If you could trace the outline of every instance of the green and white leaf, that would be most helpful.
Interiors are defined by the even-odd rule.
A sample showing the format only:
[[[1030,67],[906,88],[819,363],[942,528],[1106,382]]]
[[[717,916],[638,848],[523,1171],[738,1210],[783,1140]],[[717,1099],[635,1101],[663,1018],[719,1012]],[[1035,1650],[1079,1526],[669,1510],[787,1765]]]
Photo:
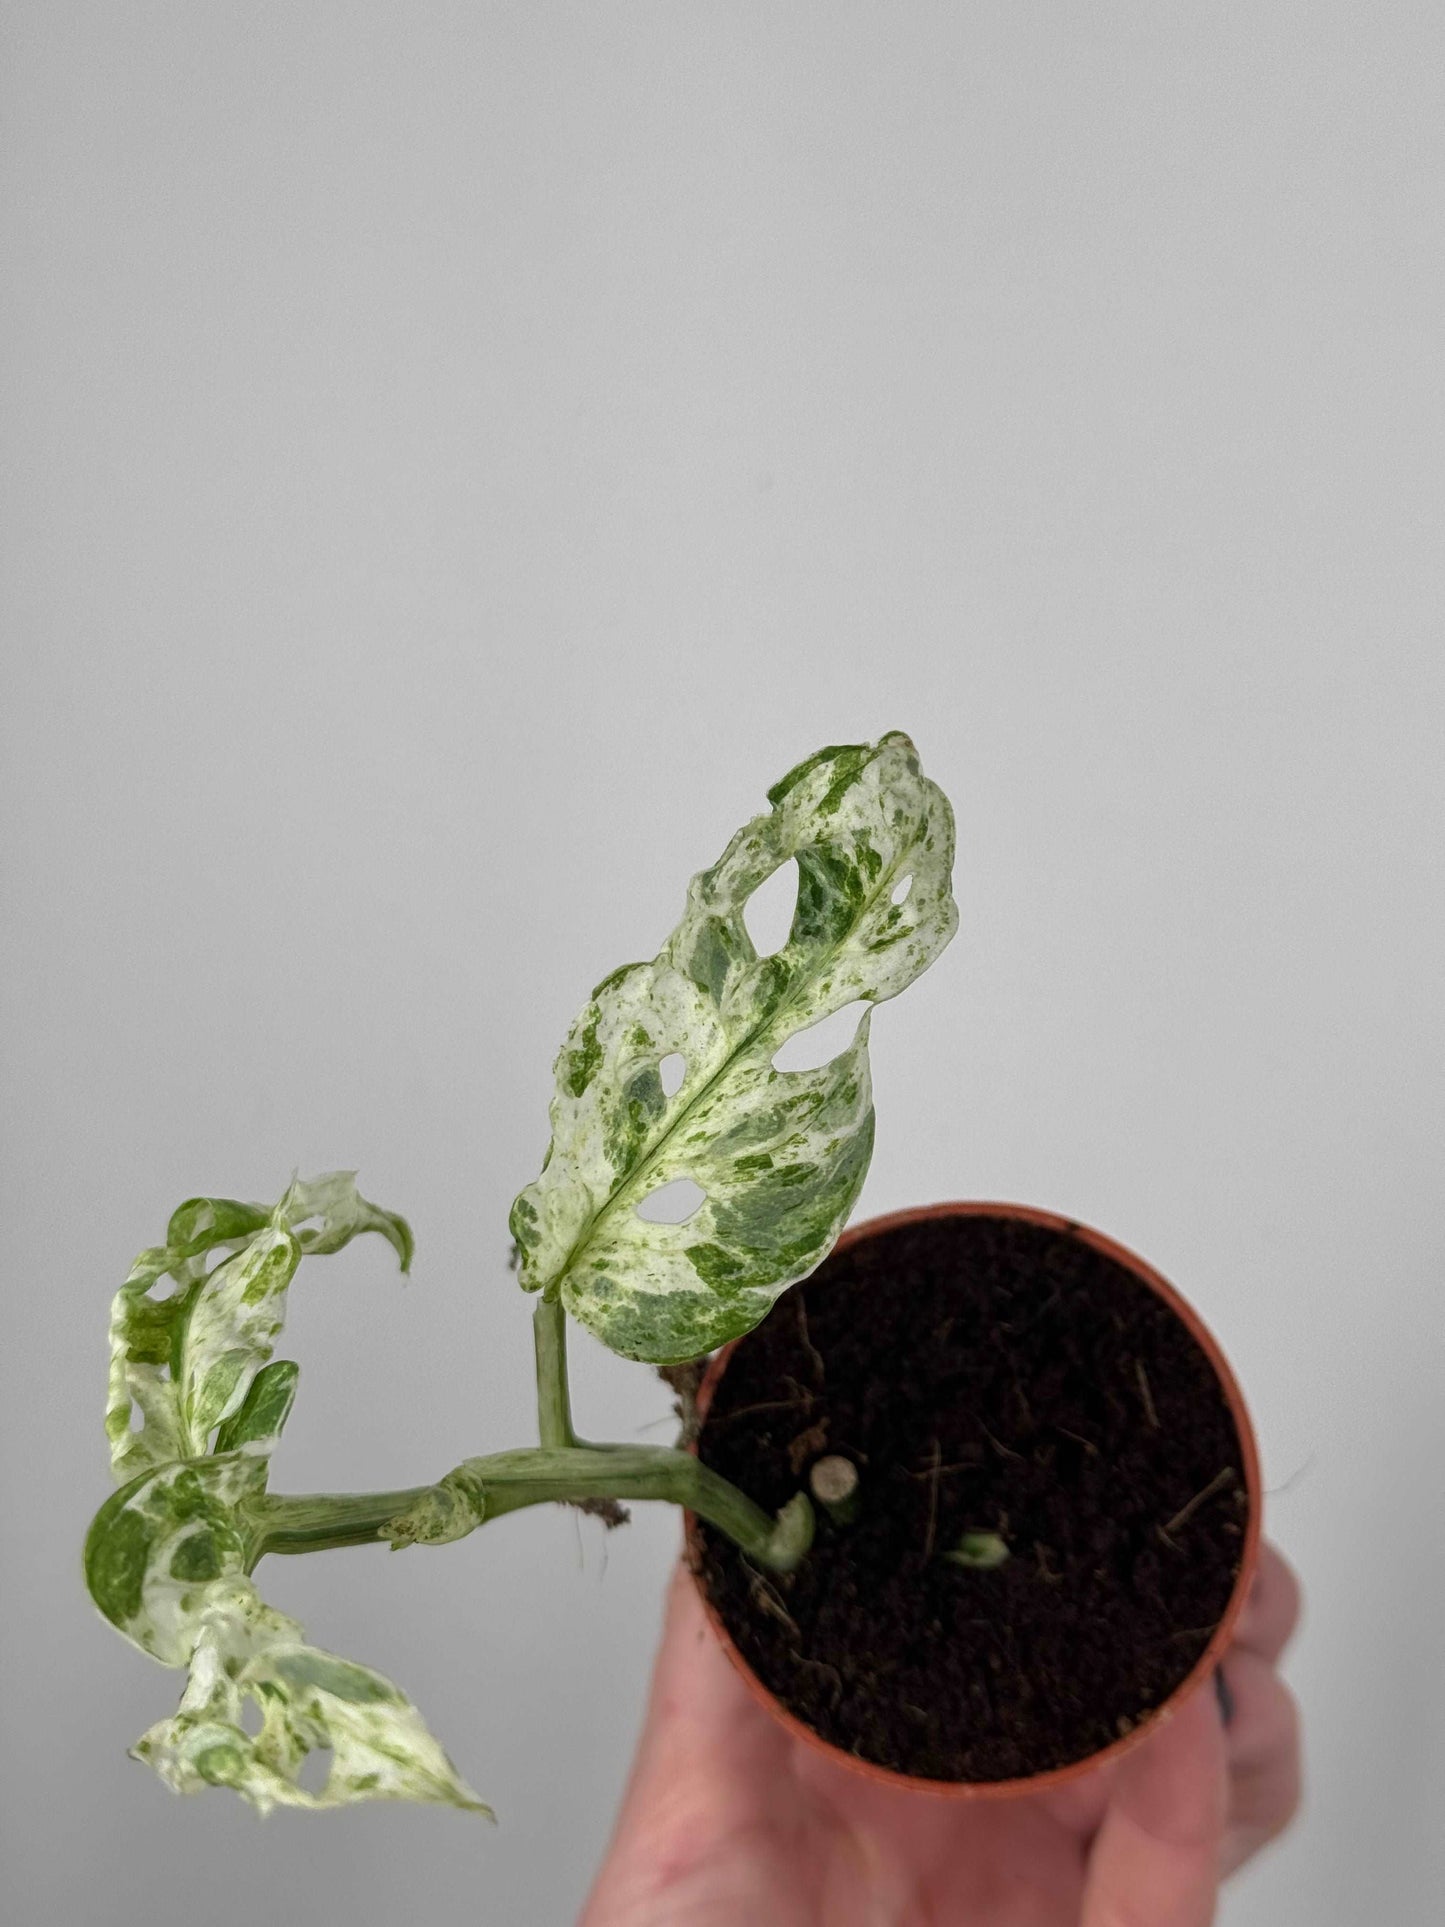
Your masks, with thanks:
[[[295,1233],[304,1255],[330,1255],[342,1249],[353,1237],[372,1231],[390,1242],[403,1273],[408,1272],[414,1252],[414,1240],[407,1220],[364,1199],[356,1188],[354,1171],[337,1171],[306,1181],[294,1181],[276,1209]]]
[[[128,1639],[166,1666],[189,1664],[211,1584],[219,1580],[244,1576],[257,1551],[247,1507],[265,1492],[267,1456],[239,1451],[157,1466],[110,1495],[94,1518],[84,1545],[84,1570],[90,1594],[103,1614]]]
[[[799,765],[768,792],[772,808],[739,831],[717,863],[693,878],[683,919],[654,961],[624,967],[597,986],[557,1059],[551,1145],[540,1177],[517,1197],[511,1219],[523,1287],[553,1296],[616,1352],[661,1364],[697,1357],[758,1324],[784,1288],[813,1270],[832,1246],[856,1201],[871,1154],[873,1125],[866,1013],[850,1046],[818,1070],[778,1071],[771,1060],[789,1038],[857,999],[876,1004],[898,994],[934,960],[957,928],[950,882],[955,831],[947,798],[922,774],[913,744],[896,732],[873,745],[831,746]],[[800,891],[788,941],[775,955],[759,958],[743,920],[752,893],[789,858],[797,858]],[[636,1207],[653,1191],[681,1177],[697,1183],[706,1198],[683,1225],[641,1219]],[[685,1060],[684,1081],[671,1097],[664,1092],[659,1064],[675,1052]]]
[[[263,1604],[248,1575],[263,1547],[269,1461],[295,1399],[298,1366],[270,1357],[283,1325],[288,1286],[303,1254],[335,1252],[363,1230],[385,1235],[406,1270],[413,1250],[406,1222],[361,1198],[350,1172],[291,1186],[274,1209],[225,1199],[190,1199],[172,1216],[165,1244],[142,1253],[113,1303],[108,1428],[115,1474],[123,1481],[92,1521],[83,1553],[87,1584],[100,1611],[132,1642],[165,1665],[190,1668],[179,1713],[151,1728],[134,1749],[177,1791],[230,1785],[263,1812],[278,1803],[322,1808],[369,1798],[427,1799],[485,1811],[399,1689],[374,1671],[305,1644],[299,1625]],[[330,1773],[319,1794],[299,1786],[298,1772],[309,1751],[330,1750]],[[247,1698],[262,1710],[262,1731],[253,1739],[241,1726]],[[147,1294],[166,1276],[174,1290],[159,1300]],[[129,1430],[132,1400],[144,1415],[140,1432]],[[208,1257],[228,1253],[207,1272]]]
[[[141,1253],[113,1301],[110,1328],[111,1365],[106,1420],[115,1479],[123,1484],[152,1466],[205,1454],[212,1431],[239,1412],[258,1372],[269,1359],[284,1321],[287,1289],[302,1255],[334,1253],[362,1231],[375,1231],[389,1239],[405,1272],[414,1249],[406,1221],[362,1199],[350,1171],[292,1184],[275,1207],[211,1198],[191,1198],[172,1215],[165,1244]],[[173,1281],[169,1296],[150,1295],[166,1277]],[[207,1260],[217,1251],[232,1254],[206,1272]],[[140,1431],[130,1430],[133,1404],[143,1417]]]
[[[111,1494],[93,1519],[82,1556],[88,1589],[100,1610],[125,1637],[165,1665],[184,1666],[190,1659],[208,1587],[218,1580],[247,1574],[261,1550],[259,1507],[265,1496],[270,1460],[294,1401],[299,1369],[292,1360],[273,1361],[254,1376],[244,1403],[219,1429],[215,1452],[151,1467]]]
[[[232,1575],[211,1582],[198,1606],[188,1682],[177,1715],[150,1728],[132,1750],[180,1794],[223,1785],[239,1793],[263,1814],[279,1803],[318,1810],[378,1798],[441,1802],[491,1815],[490,1810],[465,1783],[405,1695],[378,1672],[305,1643],[301,1626],[263,1603],[248,1578]],[[332,1755],[325,1785],[315,1794],[299,1785],[298,1774],[308,1755],[319,1748]],[[259,1707],[263,1725],[255,1737],[241,1724],[247,1700]]]

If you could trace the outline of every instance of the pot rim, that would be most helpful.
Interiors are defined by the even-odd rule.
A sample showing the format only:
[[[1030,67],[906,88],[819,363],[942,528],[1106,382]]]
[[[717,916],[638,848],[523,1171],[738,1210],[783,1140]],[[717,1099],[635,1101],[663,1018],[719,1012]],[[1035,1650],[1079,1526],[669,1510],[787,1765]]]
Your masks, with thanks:
[[[837,1252],[909,1224],[960,1217],[983,1216],[1023,1221],[1064,1233],[1120,1264],[1164,1301],[1183,1322],[1207,1357],[1226,1399],[1239,1438],[1243,1475],[1249,1502],[1238,1574],[1225,1611],[1203,1652],[1180,1684],[1126,1735],[1076,1761],[1032,1775],[999,1781],[942,1781],[911,1775],[863,1759],[828,1742],[783,1705],[755,1674],[732,1639],[699,1577],[700,1549],[696,1514],[684,1513],[686,1562],[714,1633],[752,1696],[796,1739],[851,1772],[880,1784],[957,1800],[1006,1799],[1041,1793],[1070,1783],[1118,1760],[1157,1730],[1183,1701],[1210,1682],[1229,1646],[1257,1573],[1262,1534],[1263,1490],[1257,1439],[1240,1387],[1220,1345],[1193,1306],[1159,1272],[1127,1247],[1075,1218],[1036,1207],[997,1201],[946,1201],[884,1213],[845,1229],[834,1247]],[[732,1340],[709,1359],[695,1404],[699,1426],[704,1422],[716,1387],[741,1339]]]

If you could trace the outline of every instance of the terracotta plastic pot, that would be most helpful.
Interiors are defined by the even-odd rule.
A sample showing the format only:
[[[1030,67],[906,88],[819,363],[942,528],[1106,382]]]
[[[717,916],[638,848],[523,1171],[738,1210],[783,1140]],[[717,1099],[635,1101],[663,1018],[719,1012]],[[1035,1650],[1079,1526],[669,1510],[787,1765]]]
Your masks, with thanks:
[[[1137,1746],[1192,1693],[1210,1686],[1253,1585],[1258,1562],[1262,1522],[1262,1486],[1256,1437],[1240,1390],[1224,1353],[1195,1310],[1157,1271],[1117,1242],[1075,1220],[1027,1206],[989,1202],[952,1202],[905,1210],[863,1222],[845,1232],[835,1248],[841,1252],[904,1225],[963,1216],[983,1216],[1027,1222],[1076,1239],[1128,1270],[1167,1304],[1189,1330],[1213,1368],[1237,1430],[1249,1504],[1238,1576],[1222,1619],[1199,1659],[1171,1695],[1139,1722],[1130,1733],[1102,1749],[1068,1765],[1023,1778],[988,1782],[939,1781],[911,1776],[868,1762],[826,1741],[794,1715],[761,1682],[736,1647],[700,1580],[699,1589],[708,1618],[723,1648],[755,1699],[797,1739],[842,1767],[878,1783],[959,1799],[1009,1798],[1029,1795],[1075,1780]],[[740,1340],[722,1348],[709,1362],[696,1400],[699,1424],[704,1422],[716,1388]],[[696,1574],[701,1550],[697,1518],[690,1512],[684,1515],[688,1563]]]

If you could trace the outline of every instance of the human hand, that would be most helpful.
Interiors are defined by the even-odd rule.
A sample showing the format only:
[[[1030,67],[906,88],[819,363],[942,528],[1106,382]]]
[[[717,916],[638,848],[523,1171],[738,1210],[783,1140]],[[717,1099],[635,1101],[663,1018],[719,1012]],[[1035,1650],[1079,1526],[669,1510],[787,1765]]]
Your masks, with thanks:
[[[1297,1713],[1274,1668],[1298,1620],[1298,1585],[1282,1556],[1266,1546],[1253,1590],[1221,1670],[1232,1715],[1226,1728],[1216,1694],[1198,1690],[1154,1733],[1121,1759],[1061,1788],[1015,1799],[967,1802],[876,1784],[796,1741],[753,1700],[709,1628],[694,1584],[682,1568],[674,1575],[645,1727],[613,1840],[578,1927],[1209,1927],[1221,1880],[1285,1828],[1299,1803],[1300,1769]]]

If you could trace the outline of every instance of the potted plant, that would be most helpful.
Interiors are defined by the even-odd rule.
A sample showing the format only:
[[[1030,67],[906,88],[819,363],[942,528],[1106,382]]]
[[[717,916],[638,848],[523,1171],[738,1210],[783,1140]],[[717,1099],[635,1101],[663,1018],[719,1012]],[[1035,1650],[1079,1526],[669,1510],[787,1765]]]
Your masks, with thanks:
[[[371,1669],[308,1644],[299,1625],[264,1604],[251,1576],[262,1556],[365,1543],[438,1546],[518,1508],[556,1500],[620,1518],[625,1501],[662,1498],[684,1506],[697,1578],[728,1648],[779,1713],[865,1768],[975,1791],[1007,1787],[1122,1743],[1205,1672],[1244,1596],[1258,1531],[1257,1475],[1247,1419],[1219,1352],[1167,1286],[1095,1233],[1010,1207],[944,1207],[842,1232],[867,1170],[873,1134],[866,1013],[849,1044],[820,1067],[789,1071],[773,1062],[789,1039],[851,1003],[892,998],[928,967],[954,934],[952,812],[905,736],[826,749],[791,770],[713,866],[692,879],[684,917],[655,960],[617,970],[594,990],[557,1057],[550,1151],[510,1214],[520,1283],[533,1294],[540,1443],[471,1458],[430,1486],[378,1493],[295,1496],[270,1490],[271,1460],[296,1393],[297,1365],[274,1355],[299,1262],[376,1231],[410,1264],[407,1223],[363,1199],[350,1172],[292,1184],[274,1207],[196,1197],[174,1212],[163,1244],[142,1253],[113,1301],[107,1429],[117,1486],[87,1533],[85,1579],[104,1616],[152,1657],[189,1673],[179,1708],[134,1747],[179,1792],[228,1785],[262,1811],[392,1796],[485,1810],[401,1691]],[[661,1367],[679,1386],[686,1424],[677,1447],[589,1443],[573,1429],[565,1361],[569,1315],[622,1355]],[[752,892],[791,858],[800,884],[789,939],[760,958],[742,916]],[[657,1222],[655,1194],[688,1179],[699,1200],[680,1222]],[[318,1748],[332,1756],[319,1793],[299,1784],[301,1763]],[[1102,1674],[1083,1714],[1074,1705],[1080,1654]],[[965,1749],[940,1751],[939,1733],[964,1717]],[[883,1643],[870,1596],[905,1632]]]
[[[1258,1457],[1248,1416],[1228,1363],[1194,1311],[1150,1266],[1102,1234],[1049,1212],[1008,1204],[955,1203],[894,1213],[846,1231],[829,1259],[757,1330],[710,1360],[697,1397],[694,1429],[704,1461],[766,1502],[805,1464],[820,1506],[811,1557],[786,1578],[761,1574],[703,1518],[688,1517],[688,1551],[713,1626],[750,1688],[797,1737],[876,1779],[967,1798],[1034,1793],[1090,1770],[1139,1741],[1172,1704],[1211,1678],[1231,1639],[1257,1560],[1262,1501]]]

